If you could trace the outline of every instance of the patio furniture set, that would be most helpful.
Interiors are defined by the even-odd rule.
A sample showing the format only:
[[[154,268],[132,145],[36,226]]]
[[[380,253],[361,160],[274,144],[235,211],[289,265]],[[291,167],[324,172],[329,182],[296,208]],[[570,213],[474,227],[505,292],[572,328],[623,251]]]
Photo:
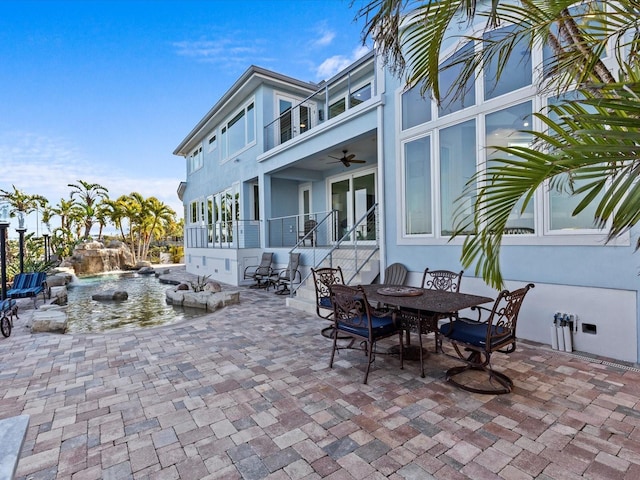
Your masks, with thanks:
[[[377,340],[398,336],[399,349],[389,349],[400,354],[400,369],[404,368],[405,353],[410,348],[410,333],[418,334],[421,377],[425,377],[422,335],[433,333],[435,338],[435,352],[443,353],[442,344],[443,338],[451,343],[457,359],[465,363],[446,370],[446,380],[461,388],[476,393],[497,394],[510,393],[514,384],[507,375],[494,369],[490,363],[493,352],[510,353],[516,349],[516,326],[521,305],[527,293],[534,285],[530,284],[512,291],[502,290],[495,299],[459,292],[463,272],[425,269],[421,287],[403,286],[407,271],[396,264],[389,267],[384,284],[345,286],[340,267],[312,269],[316,290],[316,310],[319,317],[332,321],[331,327],[323,329],[324,335],[332,339],[333,345],[329,367],[333,367],[335,353],[342,349],[352,349],[358,341],[368,358],[363,382],[367,383],[371,365],[375,358]],[[466,308],[477,312],[477,318],[462,317],[458,312]],[[493,306],[489,308],[481,306],[493,301]],[[479,371],[479,375],[468,375]]]

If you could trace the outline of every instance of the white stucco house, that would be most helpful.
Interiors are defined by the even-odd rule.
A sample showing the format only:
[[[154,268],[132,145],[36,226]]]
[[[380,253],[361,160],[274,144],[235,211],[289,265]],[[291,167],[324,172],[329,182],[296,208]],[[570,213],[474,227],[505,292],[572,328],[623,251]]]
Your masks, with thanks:
[[[368,273],[353,281],[371,281],[391,263],[402,262],[410,271],[408,284],[419,285],[424,268],[460,270],[461,238],[451,239],[454,201],[461,195],[466,180],[491,158],[490,145],[527,144],[531,138],[518,130],[542,127],[533,115],[554,100],[540,93],[536,87],[545,51],[524,52],[518,64],[498,82],[480,75],[463,100],[444,101],[440,107],[406,86],[383,66],[373,51],[321,84],[308,83],[251,65],[176,147],[174,154],[185,158],[185,178],[177,191],[185,206],[185,257],[188,271],[234,285],[243,284],[245,267],[258,264],[262,251],[274,252],[278,266],[285,267],[290,251],[302,252],[303,276],[320,263],[353,263],[353,271],[366,266]],[[529,208],[511,219],[512,234],[505,235],[501,262],[508,289],[530,282],[536,283],[521,312],[517,336],[549,345],[550,329],[555,312],[572,313],[577,319],[572,338],[576,351],[635,363],[639,361],[638,254],[634,254],[638,233],[637,229],[607,244],[606,232],[592,228],[593,211],[572,218],[573,199],[541,188]],[[471,272],[465,273],[461,291],[496,296],[495,292]],[[314,219],[313,242],[304,241],[304,223]],[[441,78],[443,92],[456,73],[452,68]],[[443,63],[457,53],[453,43],[442,59]]]

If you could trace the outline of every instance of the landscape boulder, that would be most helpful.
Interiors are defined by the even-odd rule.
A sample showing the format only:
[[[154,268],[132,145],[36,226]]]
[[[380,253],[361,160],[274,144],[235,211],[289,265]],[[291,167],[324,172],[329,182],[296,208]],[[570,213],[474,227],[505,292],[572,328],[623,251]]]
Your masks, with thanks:
[[[67,327],[67,316],[64,308],[56,305],[44,305],[33,312],[31,327],[31,332],[36,333],[41,332],[60,333],[64,334]]]
[[[110,290],[98,293],[92,295],[92,299],[98,301],[123,301],[128,299],[128,294],[126,291],[118,290]]]
[[[93,275],[98,273],[112,271],[131,270],[134,266],[133,256],[127,246],[121,242],[110,242],[107,248],[102,242],[94,241],[87,241],[79,245],[75,248],[71,258],[65,261],[62,266],[73,268],[76,275]]]

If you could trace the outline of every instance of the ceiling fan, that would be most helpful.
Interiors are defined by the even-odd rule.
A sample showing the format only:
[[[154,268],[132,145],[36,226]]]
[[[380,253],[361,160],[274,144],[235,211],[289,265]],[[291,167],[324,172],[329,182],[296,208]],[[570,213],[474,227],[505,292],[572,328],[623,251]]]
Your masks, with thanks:
[[[366,161],[364,160],[359,160],[354,158],[356,154],[353,154],[347,155],[348,150],[344,149],[346,150],[341,151],[343,152],[343,156],[340,158],[329,155],[330,158],[333,158],[337,160],[334,162],[328,162],[331,163],[337,163],[341,162],[345,167],[350,167],[352,163],[366,163]]]

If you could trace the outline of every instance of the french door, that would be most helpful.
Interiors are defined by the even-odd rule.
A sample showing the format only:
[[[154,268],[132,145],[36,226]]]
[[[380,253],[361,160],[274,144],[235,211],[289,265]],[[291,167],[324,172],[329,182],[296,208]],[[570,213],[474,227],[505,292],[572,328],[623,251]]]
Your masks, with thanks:
[[[338,241],[350,233],[344,240],[348,242],[359,241],[368,241],[375,242],[377,233],[375,217],[364,218],[367,212],[377,201],[375,170],[363,173],[341,176],[331,181],[330,188],[331,209],[337,212],[333,228],[333,240]],[[356,228],[352,232],[351,230],[357,224]]]
[[[290,97],[279,96],[277,98],[279,118],[278,123],[278,136],[276,144],[282,144],[296,136],[307,131],[313,126],[315,105],[310,103],[301,104],[301,100]]]

